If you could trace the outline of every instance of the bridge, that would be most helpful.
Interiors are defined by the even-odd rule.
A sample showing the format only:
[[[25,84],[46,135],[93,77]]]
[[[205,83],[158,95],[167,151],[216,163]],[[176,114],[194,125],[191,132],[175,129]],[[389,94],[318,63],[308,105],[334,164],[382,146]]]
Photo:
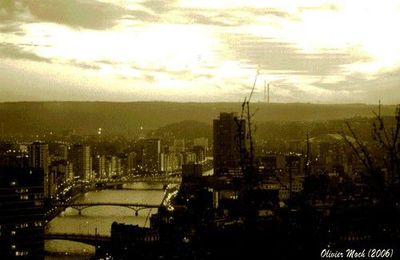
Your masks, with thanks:
[[[96,187],[99,188],[109,188],[126,189],[126,188],[122,186],[125,184],[143,182],[151,184],[162,184],[164,187],[169,184],[180,184],[181,182],[181,177],[177,176],[178,175],[175,175],[171,176],[149,177],[139,177],[131,178],[124,180],[101,181],[96,182]],[[138,188],[137,190],[156,190],[158,189],[156,188]],[[161,188],[157,190],[160,190],[164,189],[166,188]]]
[[[96,189],[111,189],[126,190],[145,191],[163,191],[167,189],[167,184],[165,184],[161,187],[127,187],[124,185],[128,183],[117,182],[113,182],[115,183],[97,183],[96,185]]]
[[[61,207],[66,208],[70,207],[78,211],[79,215],[81,215],[82,211],[87,208],[91,207],[100,206],[112,206],[125,207],[134,210],[135,214],[135,216],[138,216],[138,212],[141,210],[151,208],[157,208],[161,206],[161,204],[151,204],[131,203],[114,203],[106,202],[86,203],[76,203],[72,202],[74,203],[64,203],[54,205],[57,207]]]
[[[107,236],[99,235],[98,234],[94,235],[72,234],[64,233],[48,233],[44,235],[44,239],[47,240],[66,240],[78,242],[83,243],[90,245],[97,247],[95,248],[104,247],[102,248],[109,246],[109,245],[111,241],[111,237]]]
[[[172,178],[163,178],[157,179],[141,178],[137,178],[129,180],[122,181],[110,182],[107,184],[127,184],[132,183],[143,182],[153,184],[165,184],[163,185],[172,184],[180,184],[182,179],[174,177]]]
[[[121,190],[127,190],[142,191],[163,191],[167,188],[160,187],[162,188],[134,188],[122,187]]]

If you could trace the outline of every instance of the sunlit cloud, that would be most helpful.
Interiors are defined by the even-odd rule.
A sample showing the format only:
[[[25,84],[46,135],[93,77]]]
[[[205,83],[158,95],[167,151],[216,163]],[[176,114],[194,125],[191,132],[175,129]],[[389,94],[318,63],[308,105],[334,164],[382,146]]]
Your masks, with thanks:
[[[400,37],[396,37],[396,25],[400,23],[400,1],[379,2],[370,0],[344,1],[307,0],[294,2],[290,0],[274,1],[230,0],[212,1],[172,0],[168,1],[152,0],[128,0],[122,1],[104,0],[72,1],[56,0],[17,0],[0,3],[0,55],[4,60],[0,64],[10,75],[2,77],[0,83],[9,93],[13,91],[13,85],[23,88],[22,79],[12,80],[18,73],[17,67],[24,67],[22,74],[38,87],[26,91],[33,91],[29,98],[17,91],[12,95],[0,95],[0,100],[7,101],[10,96],[17,100],[31,99],[44,100],[62,99],[119,100],[220,101],[238,101],[243,99],[251,86],[257,71],[259,80],[256,86],[256,99],[262,100],[263,87],[266,82],[274,86],[272,102],[374,102],[378,99],[389,102],[400,102],[400,94],[391,93],[399,78],[392,75],[400,70]]]

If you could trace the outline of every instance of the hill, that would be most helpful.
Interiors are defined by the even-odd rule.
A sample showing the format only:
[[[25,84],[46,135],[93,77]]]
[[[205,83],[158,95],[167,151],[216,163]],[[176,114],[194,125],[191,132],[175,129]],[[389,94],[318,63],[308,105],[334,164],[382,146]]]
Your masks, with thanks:
[[[120,134],[135,133],[142,126],[145,131],[159,128],[168,124],[189,120],[194,120],[212,125],[212,120],[218,116],[220,112],[240,112],[241,103],[184,103],[162,102],[134,102],[128,103],[106,102],[16,102],[14,103],[0,103],[0,123],[5,134],[27,134],[52,132],[56,133],[70,129],[74,129],[77,134],[95,134],[98,128],[102,127],[104,134]],[[314,121],[340,119],[356,117],[373,117],[372,111],[377,110],[377,106],[360,104],[331,105],[317,104],[304,104],[300,103],[286,104],[277,103],[277,104],[255,103],[251,105],[253,111],[258,110],[255,117],[255,122],[280,121],[284,122],[297,121]],[[382,115],[393,115],[395,106],[382,106]]]

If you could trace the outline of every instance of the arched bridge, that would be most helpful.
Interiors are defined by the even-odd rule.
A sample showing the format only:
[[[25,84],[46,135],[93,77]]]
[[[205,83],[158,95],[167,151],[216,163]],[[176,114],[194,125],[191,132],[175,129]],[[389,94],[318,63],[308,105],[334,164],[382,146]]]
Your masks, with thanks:
[[[57,233],[53,233],[55,234],[48,233],[50,234],[45,234],[44,239],[47,240],[65,240],[78,242],[83,243],[97,247],[105,247],[109,245],[112,239],[108,236],[104,236],[96,234],[97,235],[87,235],[77,234]]]
[[[112,206],[125,207],[133,210],[134,211],[136,216],[137,216],[139,211],[144,209],[153,208],[157,208],[161,206],[161,204],[151,204],[131,203],[119,203],[101,202],[98,202],[94,203],[64,203],[55,205],[54,206],[67,208],[70,207],[77,210],[81,216],[82,211],[87,208],[91,207],[100,206]]]

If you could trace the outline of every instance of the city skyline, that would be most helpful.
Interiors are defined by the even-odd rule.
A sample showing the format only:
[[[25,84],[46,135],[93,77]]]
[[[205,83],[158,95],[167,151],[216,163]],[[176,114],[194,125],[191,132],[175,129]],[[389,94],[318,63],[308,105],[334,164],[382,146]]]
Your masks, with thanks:
[[[156,0],[140,1],[129,0],[121,1],[101,0],[73,1],[32,1],[21,0],[0,2],[0,89],[0,102],[15,101],[47,101],[51,100],[70,101],[151,101],[156,100],[186,102],[199,102],[242,101],[250,90],[258,70],[259,75],[252,101],[263,101],[264,84],[271,84],[271,102],[349,103],[377,103],[379,99],[386,104],[400,103],[400,95],[398,91],[400,62],[400,38],[395,35],[395,25],[400,23],[400,1],[387,1],[380,3],[373,1],[333,1],[311,0],[294,2],[288,1],[217,1],[160,1]]]

